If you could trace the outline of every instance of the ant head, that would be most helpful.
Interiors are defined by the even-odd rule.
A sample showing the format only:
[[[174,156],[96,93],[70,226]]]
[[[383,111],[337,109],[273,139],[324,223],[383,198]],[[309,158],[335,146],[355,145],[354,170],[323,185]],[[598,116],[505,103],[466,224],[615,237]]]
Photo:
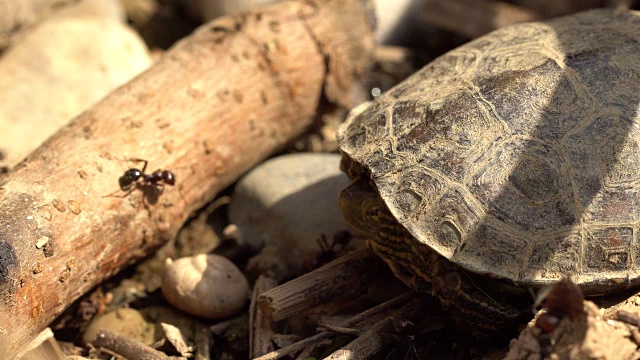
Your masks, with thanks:
[[[119,184],[121,189],[124,190],[128,190],[132,184],[142,177],[143,173],[140,170],[133,168],[126,171],[123,176],[119,178]]]
[[[172,171],[164,170],[166,171],[162,171],[162,177],[165,183],[169,185],[174,185],[175,183],[175,176]]]

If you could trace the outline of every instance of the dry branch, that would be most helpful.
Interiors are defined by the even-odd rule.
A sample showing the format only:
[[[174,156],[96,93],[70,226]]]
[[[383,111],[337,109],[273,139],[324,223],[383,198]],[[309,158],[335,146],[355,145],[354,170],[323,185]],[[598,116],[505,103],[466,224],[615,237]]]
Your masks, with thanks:
[[[196,321],[195,328],[195,334],[194,339],[196,349],[193,360],[210,360],[210,355],[213,342],[211,331],[209,329],[205,324],[200,321]]]
[[[171,357],[140,342],[124,336],[118,335],[106,330],[100,330],[92,344],[97,347],[102,347],[128,359],[162,360],[178,359],[174,357]]]
[[[415,296],[412,291],[404,294],[378,305],[359,314],[340,324],[343,327],[350,327],[356,325],[385,311],[394,307],[397,307],[410,301]],[[295,353],[319,342],[332,337],[334,333],[325,330],[324,332],[320,332],[315,335],[280,349],[264,355],[253,360],[275,360]]]
[[[399,338],[393,325],[394,321],[403,321],[408,320],[416,323],[423,311],[423,309],[419,300],[415,299],[400,308],[391,315],[379,321],[362,332],[360,336],[339,350],[336,351],[326,358],[330,360],[351,360],[368,359],[382,349],[386,345]]]
[[[0,354],[10,359],[19,347],[40,331],[80,295],[127,265],[145,256],[173,237],[188,216],[241,174],[303,132],[312,122],[322,96],[345,106],[353,106],[358,100],[356,88],[369,67],[373,43],[369,11],[362,0],[287,1],[252,13],[217,20],[204,26],[175,46],[153,67],[94,106],[58,132],[4,178],[0,193]],[[178,179],[175,187],[165,186],[161,193],[151,188],[137,189],[126,197],[103,197],[118,189],[118,178],[127,168],[141,165],[122,160],[134,157],[149,160],[149,172],[159,167],[173,171]]]
[[[522,7],[534,10],[544,18],[551,18],[570,14],[602,6],[616,6],[617,0],[564,0],[560,1],[556,0],[516,0],[515,3]]]
[[[386,268],[370,250],[363,247],[347,254],[323,266],[264,293],[258,297],[258,306],[265,317],[273,321],[279,321],[312,308],[320,304],[336,299],[359,295],[366,292],[370,282]]]
[[[430,25],[442,28],[466,37],[473,39],[501,27],[517,23],[539,20],[542,17],[535,11],[507,3],[493,0],[428,0],[424,2],[421,17],[422,21]]]
[[[260,275],[256,281],[253,288],[249,313],[250,357],[254,358],[270,352],[274,350],[272,338],[274,333],[271,322],[264,316],[257,306],[257,298],[263,293],[277,286],[277,281],[273,279]]]

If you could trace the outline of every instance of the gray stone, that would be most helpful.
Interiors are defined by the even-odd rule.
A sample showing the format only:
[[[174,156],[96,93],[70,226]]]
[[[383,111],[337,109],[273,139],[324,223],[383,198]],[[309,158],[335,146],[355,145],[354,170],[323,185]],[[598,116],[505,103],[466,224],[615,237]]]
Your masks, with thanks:
[[[255,168],[239,181],[233,193],[229,211],[230,220],[238,228],[239,240],[256,249],[264,246],[263,253],[249,263],[259,273],[278,279],[302,269],[304,261],[321,251],[318,241],[323,235],[330,241],[334,235],[349,230],[338,205],[338,193],[350,183],[347,176],[339,170],[340,154],[299,153],[280,156],[269,160]]]

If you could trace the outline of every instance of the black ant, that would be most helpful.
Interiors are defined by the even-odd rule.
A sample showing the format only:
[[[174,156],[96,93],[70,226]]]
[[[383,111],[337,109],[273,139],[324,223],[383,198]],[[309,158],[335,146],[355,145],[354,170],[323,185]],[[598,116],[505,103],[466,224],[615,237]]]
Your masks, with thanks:
[[[303,261],[305,272],[313,270],[337,258],[340,251],[344,250],[352,239],[352,234],[348,231],[339,231],[333,236],[330,242],[325,234],[321,234],[319,239],[316,240],[317,243],[320,249]]]
[[[171,186],[175,185],[175,176],[173,172],[169,170],[163,170],[159,169],[150,174],[145,173],[149,161],[142,159],[130,159],[130,161],[140,162],[144,162],[142,170],[135,168],[128,169],[119,179],[119,185],[122,191],[129,191],[122,197],[125,197],[138,187],[153,187],[157,189],[159,187],[166,184]],[[111,194],[106,196],[111,196]]]

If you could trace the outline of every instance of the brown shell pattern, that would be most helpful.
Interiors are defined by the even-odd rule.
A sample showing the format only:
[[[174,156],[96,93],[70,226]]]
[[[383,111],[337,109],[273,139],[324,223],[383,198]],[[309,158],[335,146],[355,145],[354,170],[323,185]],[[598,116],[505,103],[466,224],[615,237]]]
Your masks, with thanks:
[[[640,282],[640,102],[640,13],[596,10],[547,22],[523,24],[501,29],[447,53],[374,101],[368,108],[351,116],[338,132],[341,151],[369,171],[382,198],[398,221],[419,241],[466,269],[512,280],[521,285],[542,285],[569,275],[590,293]]]

